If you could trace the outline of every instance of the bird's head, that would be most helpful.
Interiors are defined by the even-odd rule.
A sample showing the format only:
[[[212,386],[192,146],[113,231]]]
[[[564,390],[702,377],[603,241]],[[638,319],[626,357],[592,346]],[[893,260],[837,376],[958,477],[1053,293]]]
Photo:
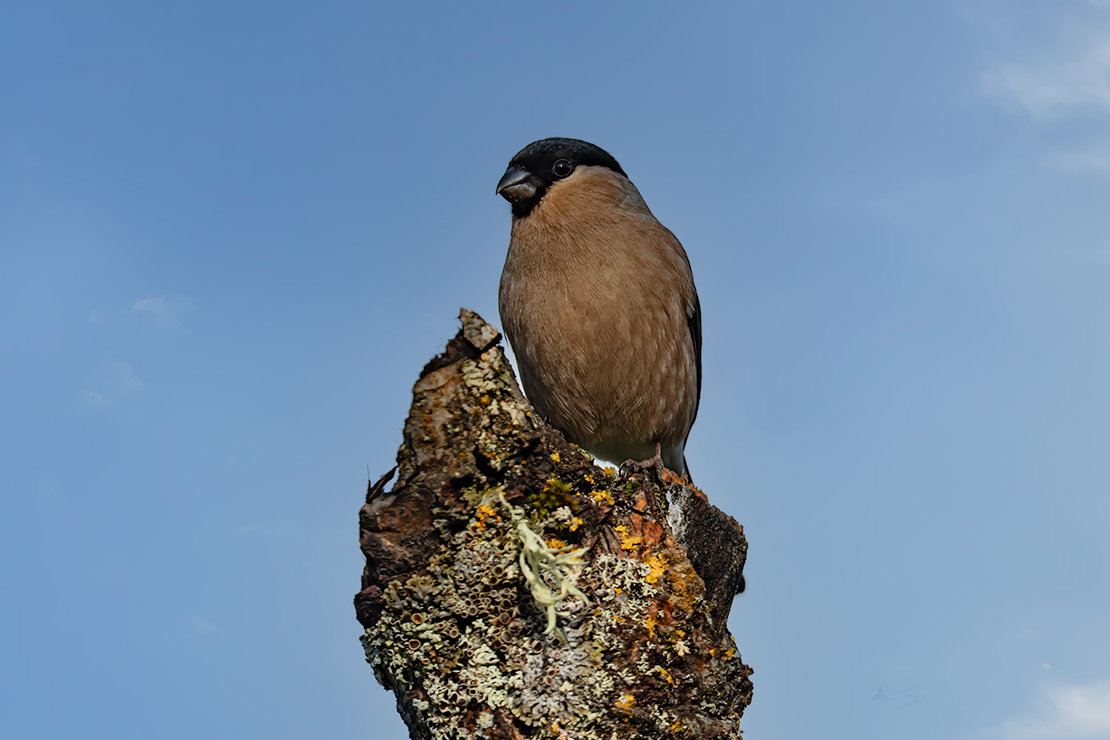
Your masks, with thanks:
[[[511,159],[507,169],[497,185],[496,192],[511,203],[514,218],[526,217],[540,201],[551,185],[569,176],[580,166],[598,166],[605,167],[623,176],[628,177],[618,163],[609,153],[597,146],[581,140],[565,138],[547,138],[532,143],[521,150]]]

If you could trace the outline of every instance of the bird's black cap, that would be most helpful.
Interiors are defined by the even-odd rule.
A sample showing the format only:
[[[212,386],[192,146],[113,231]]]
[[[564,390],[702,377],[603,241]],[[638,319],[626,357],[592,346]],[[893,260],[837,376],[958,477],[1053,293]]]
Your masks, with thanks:
[[[596,145],[577,139],[555,137],[536,141],[523,148],[511,159],[508,168],[498,184],[497,192],[511,202],[514,217],[518,218],[528,215],[543,196],[549,186],[558,180],[569,175],[578,166],[599,166],[608,168],[623,176],[628,177],[614,157]]]

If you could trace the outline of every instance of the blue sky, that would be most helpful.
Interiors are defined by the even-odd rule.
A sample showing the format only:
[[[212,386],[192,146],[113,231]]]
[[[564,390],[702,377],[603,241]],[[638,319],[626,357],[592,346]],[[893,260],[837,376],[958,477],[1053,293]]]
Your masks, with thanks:
[[[548,135],[587,138],[611,151],[690,254],[704,310],[704,392],[687,459],[714,502],[744,523],[751,543],[747,592],[735,602],[730,627],[756,675],[746,737],[1052,740],[1110,737],[1110,449],[1110,2],[1091,0],[972,0],[733,3],[481,4],[10,2],[0,10],[0,461],[3,477],[0,715],[11,738],[406,737],[390,700],[363,663],[351,599],[358,586],[357,514],[367,477],[391,467],[416,373],[453,333],[460,305],[496,320],[496,287],[508,239],[509,207],[492,192],[511,154]]]

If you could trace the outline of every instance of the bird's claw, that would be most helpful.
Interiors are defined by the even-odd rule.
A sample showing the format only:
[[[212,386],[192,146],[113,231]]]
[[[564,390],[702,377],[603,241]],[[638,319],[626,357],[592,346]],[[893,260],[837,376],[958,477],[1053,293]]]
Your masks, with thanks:
[[[660,445],[656,444],[655,449],[655,453],[652,457],[642,460],[627,459],[619,466],[619,476],[621,480],[626,480],[630,475],[654,470],[657,478],[660,482],[664,482],[664,466],[660,452]]]

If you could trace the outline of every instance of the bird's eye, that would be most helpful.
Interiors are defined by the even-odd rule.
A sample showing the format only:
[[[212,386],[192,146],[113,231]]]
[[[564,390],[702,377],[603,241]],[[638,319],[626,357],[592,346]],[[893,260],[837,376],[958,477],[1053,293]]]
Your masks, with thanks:
[[[570,161],[566,159],[560,159],[555,162],[552,168],[552,172],[556,177],[561,178],[568,176],[572,172],[574,168]]]

